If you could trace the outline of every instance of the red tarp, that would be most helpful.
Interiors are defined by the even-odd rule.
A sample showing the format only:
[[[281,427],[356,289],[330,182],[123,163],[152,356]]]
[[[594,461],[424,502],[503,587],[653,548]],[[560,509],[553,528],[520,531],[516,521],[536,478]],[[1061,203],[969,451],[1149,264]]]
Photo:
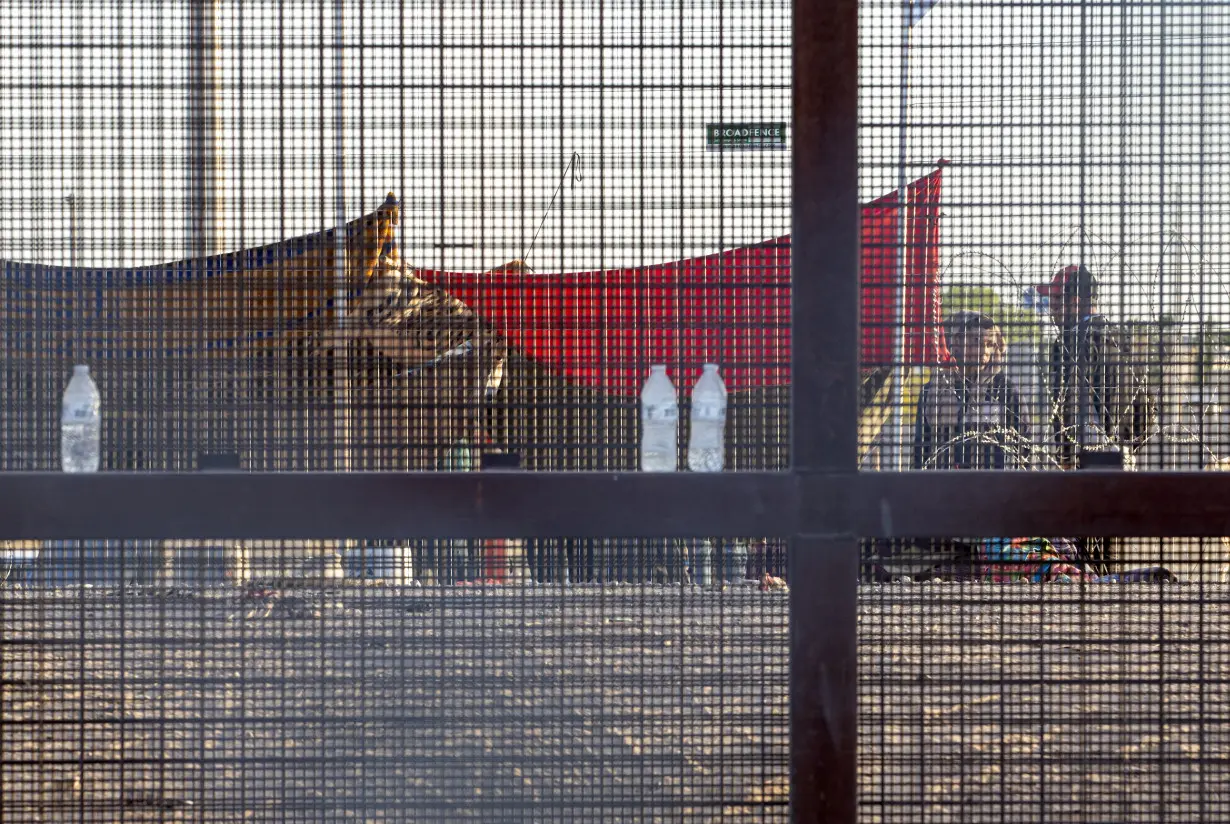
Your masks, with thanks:
[[[417,275],[448,289],[527,355],[573,381],[610,391],[637,392],[653,363],[666,363],[677,386],[689,386],[698,376],[703,362],[717,362],[731,391],[789,383],[790,349],[790,235],[708,256],[637,268],[558,274],[499,271],[484,273],[447,273],[418,270]],[[907,251],[904,362],[921,365],[949,360],[936,326],[940,313],[938,246],[941,169],[907,186]],[[862,363],[865,368],[891,364],[897,277],[897,191],[862,207]]]

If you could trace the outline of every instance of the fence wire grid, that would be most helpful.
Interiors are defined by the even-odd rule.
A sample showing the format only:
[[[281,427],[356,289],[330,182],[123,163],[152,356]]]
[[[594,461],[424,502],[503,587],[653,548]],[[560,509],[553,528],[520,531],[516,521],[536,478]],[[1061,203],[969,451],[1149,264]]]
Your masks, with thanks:
[[[791,335],[810,325],[792,273],[792,236],[805,201],[855,202],[842,191],[792,191],[797,156],[824,157],[829,145],[796,146],[799,27],[808,3],[358,0],[122,2],[12,3],[0,25],[0,332],[3,336],[0,472],[59,472],[65,390],[75,365],[88,366],[101,398],[100,470],[107,472],[589,471],[802,472],[798,433],[833,429],[821,409],[792,408]],[[795,534],[619,539],[559,531],[556,538],[335,537],[328,540],[93,539],[0,540],[0,819],[22,821],[784,821],[790,816],[793,698],[832,662],[791,660],[790,612],[832,581],[793,581]],[[849,432],[859,471],[899,473],[921,491],[934,471],[1046,472],[1220,471],[1230,466],[1230,316],[1225,259],[1230,10],[1214,2],[867,0],[858,4],[858,60],[829,73],[857,77],[858,264],[857,427]],[[1143,538],[1092,528],[1079,535],[863,538],[857,545],[857,786],[805,794],[857,793],[862,821],[1223,821],[1225,590],[1230,554],[1223,539]],[[701,444],[720,405],[721,441]],[[701,375],[719,367],[721,404]]]
[[[4,281],[0,471],[60,471],[62,399],[74,366],[87,365],[101,397],[101,471],[632,471],[641,468],[641,390],[653,365],[664,365],[677,399],[674,465],[688,468],[693,389],[706,362],[718,365],[728,393],[719,459],[727,470],[784,470],[788,462],[790,8],[788,4],[372,2],[86,2],[12,5],[0,26],[0,267]],[[0,819],[16,821],[569,821],[786,820],[788,798],[786,547],[779,535],[697,540],[583,538],[252,540],[117,540],[102,532],[94,541],[0,541]]]
[[[731,469],[784,469],[789,335],[789,6],[735,4],[692,15],[687,4],[487,4],[342,0],[334,2],[133,4],[109,2],[21,6],[2,24],[10,82],[4,86],[6,205],[0,239],[7,291],[4,320],[7,380],[24,398],[4,409],[5,470],[58,470],[57,404],[73,364],[89,365],[104,399],[104,469],[195,471],[202,456],[228,455],[246,470],[426,470],[477,467],[481,450],[517,453],[525,469],[628,470],[638,467],[638,395],[652,365],[663,364],[685,408],[705,362],[718,364],[731,394],[726,464]]]
[[[1226,416],[1227,334],[1224,81],[1230,18],[1217,3],[1179,2],[1152,6],[1107,2],[985,4],[941,1],[860,4],[859,166],[862,213],[862,392],[858,457],[863,471],[1125,472],[1159,470],[1220,471],[1230,465],[1230,420]],[[1227,816],[1219,779],[1225,757],[1225,588],[1230,552],[1225,539],[1143,538],[1092,528],[1101,501],[1093,496],[1085,533],[869,539],[861,541],[859,615],[859,818],[864,821],[1214,821]]]
[[[1195,2],[1148,8],[1109,2],[1005,6],[943,2],[862,4],[860,187],[879,198],[863,209],[863,364],[869,396],[859,451],[866,469],[1069,469],[1092,464],[1159,470],[1217,469],[1228,455],[1226,419],[1227,328],[1223,121],[1220,79],[1227,52],[1226,19],[1218,5]],[[895,192],[905,190],[906,209],[898,212]]]
[[[404,540],[373,541],[304,569],[285,570],[289,547],[257,541],[165,547],[196,558],[194,570],[177,569],[172,582],[97,580],[92,584],[41,581],[33,564],[11,562],[0,598],[4,643],[1,812],[14,821],[529,821],[717,819],[786,821],[786,657],[782,655],[788,592],[779,576],[748,577],[775,558],[769,545],[718,539],[694,546],[653,539],[595,548],[578,541],[456,540],[431,546]],[[651,585],[624,576],[642,550],[656,578]],[[78,573],[93,571],[79,554]]]
[[[898,562],[892,580],[862,586],[860,601],[860,821],[1213,821],[1225,819],[1229,802],[1221,778],[1230,749],[1230,731],[1226,723],[1227,590],[1224,583],[1182,584],[1173,569],[1206,566],[1211,577],[1225,574],[1228,545],[1222,540],[1119,539],[1114,542],[1122,555],[1136,554],[1157,565],[1148,571],[1099,573],[1078,548],[1058,541],[1010,550],[1006,542],[965,539],[929,543],[926,559],[908,542],[893,542]],[[961,574],[932,566],[937,548],[970,550]]]

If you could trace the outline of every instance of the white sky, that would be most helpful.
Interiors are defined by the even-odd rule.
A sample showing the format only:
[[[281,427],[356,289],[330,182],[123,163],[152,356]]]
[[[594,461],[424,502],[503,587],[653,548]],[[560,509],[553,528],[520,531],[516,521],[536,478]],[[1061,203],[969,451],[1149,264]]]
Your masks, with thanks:
[[[705,152],[705,122],[790,120],[789,4],[741,0],[486,2],[481,0],[347,0],[346,201],[350,218],[375,208],[392,189],[405,203],[402,244],[407,257],[424,266],[486,268],[523,254],[573,151],[581,154],[581,181],[563,189],[529,259],[540,271],[626,265],[713,251],[789,232],[789,152]],[[948,281],[991,282],[1011,295],[1080,256],[1100,270],[1121,311],[1136,315],[1185,301],[1211,319],[1225,320],[1227,273],[1230,12],[1227,4],[942,0],[912,34],[908,156],[911,179],[946,157],[943,263]],[[79,196],[82,264],[147,264],[184,256],[186,13],[182,4],[112,0],[43,3],[7,2],[0,37],[0,256],[62,264],[69,260],[67,193]],[[220,2],[227,248],[243,248],[333,224],[333,3]],[[862,25],[863,195],[869,199],[897,185],[901,3],[867,0]]]
[[[724,17],[702,14],[695,3],[611,3],[603,10],[591,0],[556,3],[447,2],[350,2],[347,7],[347,58],[346,200],[351,217],[376,208],[391,189],[405,204],[403,245],[407,257],[422,264],[474,269],[495,265],[524,253],[573,152],[581,154],[581,181],[565,188],[534,247],[531,264],[545,270],[667,259],[736,245],[789,231],[789,152],[706,153],[702,128],[707,121],[790,120],[789,9],[731,2]],[[146,262],[184,254],[184,116],[186,51],[167,44],[187,31],[183,8],[128,4],[82,2],[88,13],[81,32],[59,18],[63,10],[25,5],[6,14],[6,38],[83,38],[87,81],[112,85],[78,92],[58,85],[72,80],[81,49],[6,47],[3,59],[19,82],[3,87],[0,156],[6,158],[0,210],[0,251],[11,258],[67,261],[67,215],[33,231],[22,222],[48,213],[70,190],[82,191],[83,263]],[[236,249],[318,229],[333,223],[333,11],[331,2],[221,4],[228,246]],[[71,159],[78,145],[85,146],[84,172],[75,170]],[[478,249],[439,249],[441,244],[474,243]],[[66,116],[84,108],[83,128]]]
[[[1227,183],[1230,113],[1226,98],[1230,73],[1230,5],[1211,2],[983,2],[941,0],[914,30],[910,60],[909,157],[919,172],[939,156],[954,161],[945,181],[942,232],[947,279],[993,282],[1015,295],[1027,284],[1048,279],[1062,264],[1084,260],[1101,274],[1115,309],[1125,315],[1146,316],[1161,311],[1227,322]],[[863,24],[863,180],[870,189],[896,185],[901,44],[899,3],[869,3]]]

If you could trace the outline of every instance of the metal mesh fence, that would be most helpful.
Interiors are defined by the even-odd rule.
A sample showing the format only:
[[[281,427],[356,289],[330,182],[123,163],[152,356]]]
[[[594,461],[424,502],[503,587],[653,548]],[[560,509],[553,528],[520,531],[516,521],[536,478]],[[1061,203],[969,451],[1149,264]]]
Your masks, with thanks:
[[[1226,573],[1229,556],[1225,539],[1104,539],[1100,541],[967,539],[867,543],[868,578],[860,593],[860,819],[866,821],[1223,820],[1228,801],[1218,779],[1230,744],[1226,720]]]
[[[76,1],[10,4],[0,25],[0,335],[0,471],[60,470],[62,400],[74,365],[87,365],[101,395],[101,471],[638,470],[643,449],[641,389],[652,365],[664,365],[678,395],[675,464],[688,467],[693,387],[707,362],[719,365],[727,390],[723,468],[783,470],[788,446],[790,25],[788,4],[302,0],[274,3]],[[785,551],[781,540],[543,540],[121,541],[102,535],[91,541],[0,541],[0,819],[62,821],[784,820],[786,814]]]
[[[457,540],[435,545],[393,540],[326,554],[327,561],[286,579],[287,548],[252,540],[197,548],[194,575],[181,574],[173,587],[109,580],[49,587],[37,580],[37,567],[11,557],[0,599],[4,643],[0,771],[5,819],[19,821],[283,821],[332,820],[449,821],[787,820],[786,589],[779,577],[748,578],[776,555],[771,544],[719,539],[696,545],[654,539],[573,550],[582,543]],[[607,580],[586,563],[586,550],[604,564],[644,552],[652,559],[655,581]],[[416,576],[413,565],[438,563],[435,576]]]
[[[1225,12],[1217,3],[869,1],[860,6],[858,124],[829,122],[852,99],[840,71],[827,86],[792,63],[791,24],[807,23],[807,4],[715,3],[189,2],[158,5],[85,1],[12,6],[0,27],[0,271],[4,280],[0,471],[60,469],[64,386],[74,365],[89,365],[102,394],[100,468],[117,473],[163,470],[341,471],[356,490],[360,470],[482,470],[791,469],[794,477],[727,478],[721,489],[796,494],[781,532],[825,557],[794,555],[821,591],[794,597],[809,632],[832,618],[838,639],[787,635],[785,542],[761,539],[132,540],[0,541],[1,815],[19,820],[289,820],[343,816],[381,820],[784,820],[786,808],[786,650],[833,657],[794,663],[794,774],[816,776],[809,754],[844,774],[859,639],[859,792],[864,820],[1219,819],[1221,540],[1033,537],[863,541],[856,585],[850,534],[892,534],[893,507],[967,474],[848,475],[839,444],[850,351],[810,352],[843,336],[804,326],[795,409],[818,420],[789,420],[791,305],[824,314],[813,284],[832,285],[835,307],[859,290],[857,463],[865,470],[1014,470],[1005,489],[1092,489],[1064,470],[1224,469],[1226,462],[1223,216]],[[840,245],[811,206],[856,200],[813,184],[841,180],[842,126],[858,129],[861,259],[844,290],[815,254]],[[800,290],[791,296],[791,209],[816,237]],[[801,797],[843,813],[855,782],[831,779]],[[877,533],[866,500],[841,499],[841,487],[884,490]],[[792,124],[791,70],[833,110],[804,100]],[[721,368],[722,401],[701,397],[705,364]],[[946,501],[930,518],[947,533],[965,501]],[[791,169],[794,127],[816,145]],[[697,446],[718,413],[723,440]]]
[[[3,312],[6,385],[15,388],[0,421],[6,470],[57,469],[57,406],[73,363],[89,364],[103,396],[103,468],[129,471],[195,468],[202,456],[233,455],[244,470],[438,469],[458,465],[458,453],[485,448],[520,453],[524,469],[626,470],[638,466],[638,394],[652,364],[663,364],[685,404],[705,362],[717,363],[731,393],[727,467],[784,469],[789,331],[789,7],[784,4],[484,4],[358,0],[226,5],[193,0],[151,10],[117,1],[18,6],[2,25],[8,82],[3,88],[5,178],[0,238],[6,294]]]
[[[864,289],[864,369],[885,384],[868,411],[862,451],[868,469],[1065,469],[1121,463],[1137,469],[1211,469],[1230,450],[1223,410],[1226,329],[1223,119],[1221,65],[1226,61],[1226,19],[1219,5],[1192,1],[1148,8],[1107,2],[997,6],[959,2],[869,2],[863,7],[861,186],[889,211],[864,216],[864,265],[874,276]],[[906,209],[896,212],[893,192],[908,180]]]
[[[860,189],[863,201],[860,465],[866,470],[1121,471],[1225,469],[1230,444],[1225,408],[1226,340],[1224,70],[1228,49],[1226,8],[1214,3],[1029,3],[863,2],[860,8]],[[1064,537],[1042,533],[1026,536],[863,541],[859,625],[859,788],[863,821],[1031,821],[1222,820],[1226,801],[1213,776],[1226,756],[1223,610],[1227,552],[1223,539]],[[1085,500],[1089,534],[1097,535],[1098,495]],[[998,509],[1039,507],[1021,494]],[[1141,508],[1169,506],[1164,494]],[[954,499],[946,514],[970,505]]]

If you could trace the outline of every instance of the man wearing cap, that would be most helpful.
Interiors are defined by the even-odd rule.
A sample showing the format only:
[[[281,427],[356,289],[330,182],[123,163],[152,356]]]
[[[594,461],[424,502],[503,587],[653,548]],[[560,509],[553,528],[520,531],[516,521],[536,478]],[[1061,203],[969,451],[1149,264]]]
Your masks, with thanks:
[[[1038,293],[1049,298],[1051,315],[1059,333],[1051,347],[1048,374],[1052,411],[1052,426],[1060,464],[1065,468],[1075,468],[1083,451],[1117,449],[1127,457],[1144,437],[1147,424],[1147,394],[1138,376],[1144,364],[1133,364],[1121,335],[1099,308],[1099,282],[1093,272],[1084,265],[1072,265],[1060,270],[1049,283],[1038,287]]]
[[[1143,364],[1134,363],[1126,340],[1098,307],[1099,283],[1093,272],[1084,265],[1071,265],[1060,270],[1049,283],[1036,288],[1038,293],[1049,298],[1051,316],[1059,332],[1050,349],[1048,375],[1051,404],[1052,430],[1060,465],[1066,469],[1075,468],[1094,455],[1120,455],[1125,461],[1144,439],[1148,424],[1148,395],[1143,379]],[[1105,539],[1085,539],[1086,557],[1105,572],[1110,553]]]

